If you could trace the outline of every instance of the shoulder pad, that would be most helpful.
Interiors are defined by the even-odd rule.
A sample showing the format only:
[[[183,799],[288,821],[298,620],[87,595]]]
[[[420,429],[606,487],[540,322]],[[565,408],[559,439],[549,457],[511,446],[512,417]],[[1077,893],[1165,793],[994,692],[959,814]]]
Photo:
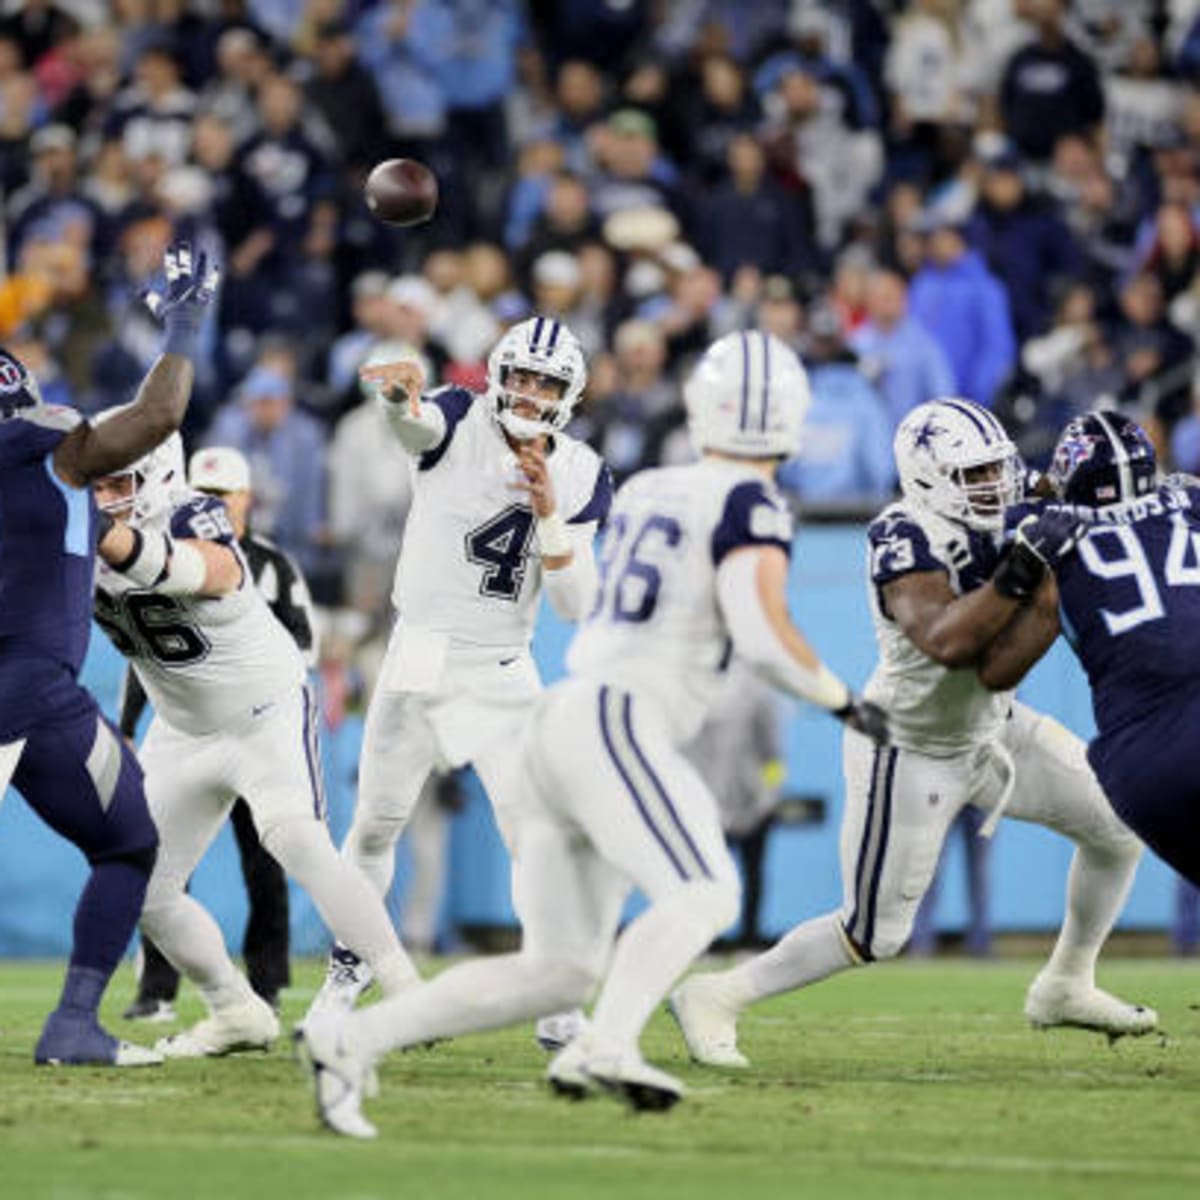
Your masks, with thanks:
[[[711,540],[711,550],[714,566],[719,566],[724,557],[733,550],[746,545],[771,545],[779,547],[790,556],[794,527],[792,515],[780,493],[764,480],[748,480],[736,484],[728,491],[722,511]]]
[[[870,550],[870,571],[872,580],[878,587],[910,573],[933,571],[946,571],[946,566],[934,554],[928,534],[921,524],[899,505],[894,505],[879,515],[868,528],[868,539]]]
[[[217,542],[226,545],[234,544],[236,538],[224,503],[217,496],[192,496],[172,511],[170,523],[170,532],[173,537],[183,539],[197,539]]]

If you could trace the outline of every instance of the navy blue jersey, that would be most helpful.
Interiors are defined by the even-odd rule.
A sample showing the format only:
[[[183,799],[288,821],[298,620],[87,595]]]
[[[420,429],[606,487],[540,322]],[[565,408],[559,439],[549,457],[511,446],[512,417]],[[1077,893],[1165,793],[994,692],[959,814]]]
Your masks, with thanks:
[[[1098,521],[1058,572],[1062,625],[1090,680],[1097,727],[1102,737],[1144,717],[1163,704],[1175,702],[1181,683],[1200,682],[1200,490],[1170,481],[1152,495],[1097,513]]]
[[[50,658],[77,674],[87,650],[91,619],[95,547],[95,505],[89,488],[71,488],[54,473],[53,451],[79,418],[73,412],[45,407],[0,421],[0,646],[6,656]]]

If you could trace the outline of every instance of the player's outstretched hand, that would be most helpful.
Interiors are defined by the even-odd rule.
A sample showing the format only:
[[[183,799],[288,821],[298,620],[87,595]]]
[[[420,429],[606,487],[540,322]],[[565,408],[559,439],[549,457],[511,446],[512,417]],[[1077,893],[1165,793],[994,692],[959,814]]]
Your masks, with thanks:
[[[399,405],[407,404],[410,417],[416,418],[420,416],[421,397],[426,383],[424,372],[419,363],[412,359],[363,367],[359,371],[360,381],[367,386],[377,388],[388,404]]]
[[[220,267],[204,250],[195,255],[190,241],[177,240],[170,245],[164,255],[164,279],[145,294],[145,302],[155,316],[161,319],[168,329],[174,324],[199,325],[204,312],[212,302],[220,283]]]
[[[842,708],[834,711],[834,715],[848,727],[869,738],[878,745],[887,745],[889,738],[889,724],[886,711],[878,705],[853,694],[848,703]]]
[[[1028,516],[1018,525],[1016,536],[1017,545],[1026,547],[1052,570],[1056,563],[1071,553],[1087,530],[1087,524],[1076,514],[1066,509],[1047,507],[1037,514]]]

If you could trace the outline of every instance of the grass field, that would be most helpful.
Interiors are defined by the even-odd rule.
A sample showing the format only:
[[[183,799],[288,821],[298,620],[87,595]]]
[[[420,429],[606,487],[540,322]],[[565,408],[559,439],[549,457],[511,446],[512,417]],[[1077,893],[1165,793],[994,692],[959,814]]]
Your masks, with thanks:
[[[667,1017],[656,1018],[644,1044],[649,1057],[684,1076],[693,1094],[670,1114],[634,1116],[606,1099],[574,1105],[552,1098],[540,1082],[545,1060],[527,1028],[486,1035],[395,1058],[382,1070],[383,1095],[367,1107],[382,1136],[373,1145],[342,1141],[316,1127],[309,1090],[283,1041],[273,1053],[132,1072],[33,1068],[30,1049],[61,974],[57,964],[0,964],[0,1197],[15,1198],[344,1198],[639,1198],[880,1197],[920,1200],[1058,1197],[1094,1200],[1200,1196],[1200,966],[1131,959],[1107,965],[1102,983],[1158,1007],[1168,1036],[1109,1045],[1099,1036],[1069,1031],[1033,1033],[1019,1015],[1033,962],[896,964],[840,977],[806,993],[769,1002],[746,1017],[742,1042],[756,1069],[736,1076],[692,1068]],[[302,964],[283,1015],[298,1017],[318,977],[315,964]],[[105,1009],[113,1029],[133,985],[124,969]],[[184,999],[184,1018],[198,1016],[198,1004]]]

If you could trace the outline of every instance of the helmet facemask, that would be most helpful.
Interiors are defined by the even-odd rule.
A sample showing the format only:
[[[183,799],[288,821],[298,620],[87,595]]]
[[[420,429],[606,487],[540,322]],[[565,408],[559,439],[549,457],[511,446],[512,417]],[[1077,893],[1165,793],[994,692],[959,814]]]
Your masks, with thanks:
[[[940,513],[972,529],[984,532],[1001,532],[1004,527],[1006,509],[1021,500],[1022,474],[1019,457],[1015,447],[1010,445],[994,455],[975,463],[959,464],[943,468],[941,473],[946,483],[945,491],[933,503]]]
[[[498,387],[493,400],[495,418],[502,427],[517,440],[525,441],[552,434],[563,429],[570,420],[572,405],[566,401],[571,381],[541,367],[514,366],[501,367]]]
[[[97,497],[97,506],[104,512],[118,520],[126,521],[143,528],[166,521],[173,507],[187,494],[181,439],[174,433],[164,442],[125,470],[112,473],[99,482],[114,494],[103,500]]]

